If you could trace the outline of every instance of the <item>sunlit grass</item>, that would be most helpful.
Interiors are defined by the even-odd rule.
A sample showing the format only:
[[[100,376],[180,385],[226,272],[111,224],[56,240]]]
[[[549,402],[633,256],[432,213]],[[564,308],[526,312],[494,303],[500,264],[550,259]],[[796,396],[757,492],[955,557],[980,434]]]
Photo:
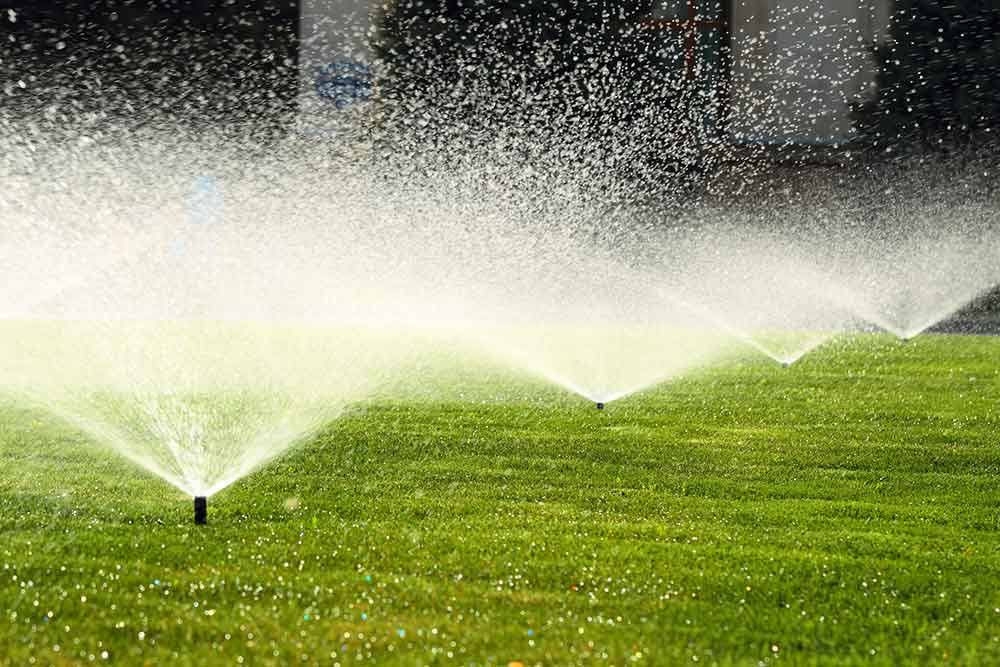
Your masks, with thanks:
[[[833,341],[786,369],[762,357],[707,370],[613,403],[605,410],[532,379],[484,368],[429,366],[378,400],[358,406],[317,437],[210,500],[208,528],[193,527],[191,499],[94,444],[50,415],[7,404],[0,417],[0,665],[114,662],[121,664],[332,664],[696,664],[749,665],[777,658],[777,664],[994,664],[1000,661],[1000,495],[1000,339],[925,335],[903,345],[884,335]]]

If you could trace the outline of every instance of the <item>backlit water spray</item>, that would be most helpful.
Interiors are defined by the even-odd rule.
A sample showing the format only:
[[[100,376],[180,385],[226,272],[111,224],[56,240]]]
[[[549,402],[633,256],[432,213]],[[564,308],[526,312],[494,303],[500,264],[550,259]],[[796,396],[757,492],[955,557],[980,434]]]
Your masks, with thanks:
[[[382,80],[365,68],[323,68],[320,89],[337,98],[314,117],[329,126],[322,132],[259,131],[252,123],[188,126],[182,114],[198,100],[162,87],[145,97],[118,99],[112,90],[67,104],[58,85],[39,94],[37,113],[0,111],[0,318],[0,388],[44,407],[111,449],[194,498],[196,522],[207,521],[207,500],[309,436],[457,343],[575,393],[597,408],[753,349],[787,366],[840,332],[879,326],[904,337],[915,335],[998,282],[998,221],[987,178],[967,178],[962,203],[938,197],[951,183],[926,184],[918,174],[872,203],[832,178],[793,188],[770,174],[759,147],[734,148],[712,125],[720,90],[686,86],[687,74],[650,66],[652,56],[685,60],[679,43],[650,48],[648,30],[602,25],[589,37],[608,47],[594,50],[586,40],[571,44],[573,66],[537,69],[558,54],[541,47],[527,55],[486,44],[438,58],[402,57],[437,47],[403,5],[395,6],[403,33],[386,49]],[[771,90],[809,59],[792,58],[755,69],[738,106],[775,111],[743,135],[785,136],[790,122]],[[790,115],[812,115],[812,101],[839,96],[846,83],[810,73],[808,99]],[[629,52],[632,70],[613,62]],[[853,42],[846,28],[835,38]]]

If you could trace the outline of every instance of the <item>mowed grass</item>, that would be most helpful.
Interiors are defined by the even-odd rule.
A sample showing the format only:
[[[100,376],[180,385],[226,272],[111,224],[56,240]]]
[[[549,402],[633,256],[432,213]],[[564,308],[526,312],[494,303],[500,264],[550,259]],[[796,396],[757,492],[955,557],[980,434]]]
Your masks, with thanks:
[[[1000,664],[1000,339],[925,335],[905,344],[877,335],[835,341],[788,369],[754,358],[680,379],[610,405],[605,411],[527,377],[472,371],[428,373],[425,390],[360,406],[316,437],[209,500],[210,526],[191,525],[191,501],[46,415],[8,404],[0,412],[0,664],[247,665],[323,664],[536,665],[602,664],[811,665]]]

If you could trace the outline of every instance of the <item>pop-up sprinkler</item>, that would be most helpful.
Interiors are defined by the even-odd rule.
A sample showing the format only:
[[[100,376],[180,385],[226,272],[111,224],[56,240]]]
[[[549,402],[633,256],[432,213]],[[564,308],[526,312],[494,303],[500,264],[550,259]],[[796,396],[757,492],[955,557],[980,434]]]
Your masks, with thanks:
[[[596,409],[599,410],[604,410],[605,406],[605,402],[596,402]]]
[[[194,498],[194,521],[196,525],[207,525],[207,498],[203,496],[198,496]]]

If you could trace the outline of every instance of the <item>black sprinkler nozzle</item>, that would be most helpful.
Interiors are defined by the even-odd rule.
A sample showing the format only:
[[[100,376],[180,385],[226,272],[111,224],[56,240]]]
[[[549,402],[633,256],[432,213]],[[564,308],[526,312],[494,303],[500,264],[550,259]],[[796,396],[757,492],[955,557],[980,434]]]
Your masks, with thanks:
[[[605,406],[605,402],[596,402],[596,409],[599,410],[604,410]]]
[[[195,512],[194,520],[196,525],[207,525],[207,498],[203,496],[194,497],[194,514]]]

